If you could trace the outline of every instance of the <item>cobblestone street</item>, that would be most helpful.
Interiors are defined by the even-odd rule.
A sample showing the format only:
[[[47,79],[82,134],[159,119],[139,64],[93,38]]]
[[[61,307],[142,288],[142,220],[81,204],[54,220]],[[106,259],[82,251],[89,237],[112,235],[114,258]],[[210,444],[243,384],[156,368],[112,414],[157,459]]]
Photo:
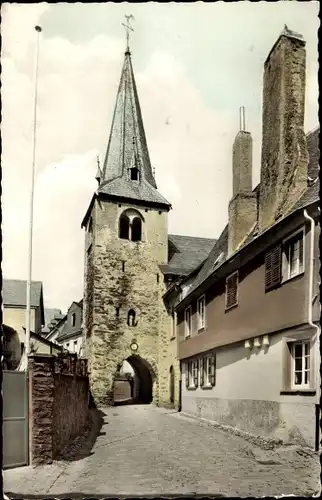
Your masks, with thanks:
[[[95,444],[89,456],[68,461],[58,461],[51,465],[36,468],[26,467],[4,471],[4,491],[23,497],[30,495],[63,495],[68,496],[73,493],[81,495],[134,494],[213,494],[233,496],[274,496],[283,494],[306,495],[311,496],[319,492],[320,458],[312,452],[295,447],[281,448],[274,451],[263,451],[242,438],[200,423],[172,410],[167,410],[144,405],[116,407],[104,409],[104,422]]]

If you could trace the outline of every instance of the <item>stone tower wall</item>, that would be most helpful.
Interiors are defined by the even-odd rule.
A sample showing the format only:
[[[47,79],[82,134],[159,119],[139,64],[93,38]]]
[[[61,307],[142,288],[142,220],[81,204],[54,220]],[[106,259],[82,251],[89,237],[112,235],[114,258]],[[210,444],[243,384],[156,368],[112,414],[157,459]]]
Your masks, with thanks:
[[[134,205],[128,205],[96,200],[93,210],[93,239],[87,236],[85,245],[91,248],[85,248],[85,270],[84,321],[86,341],[86,355],[88,355],[91,387],[95,401],[99,404],[110,404],[112,400],[113,382],[118,366],[133,353],[129,347],[134,340],[139,346],[137,353],[151,368],[153,380],[153,399],[157,404],[159,396],[159,376],[158,371],[159,353],[159,339],[163,278],[158,265],[167,261],[167,212],[156,209],[139,208]],[[144,220],[143,242],[134,242],[118,238],[118,223],[120,215],[127,209],[137,210]],[[129,309],[135,309],[137,326],[128,326],[127,317]]]

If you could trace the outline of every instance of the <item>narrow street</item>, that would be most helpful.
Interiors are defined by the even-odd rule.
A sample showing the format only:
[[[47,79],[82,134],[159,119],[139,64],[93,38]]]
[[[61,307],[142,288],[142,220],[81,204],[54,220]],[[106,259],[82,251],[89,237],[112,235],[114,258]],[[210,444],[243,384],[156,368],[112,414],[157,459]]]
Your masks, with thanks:
[[[174,411],[143,405],[117,407],[104,409],[104,422],[91,453],[87,457],[66,461],[58,461],[51,465],[36,468],[28,467],[13,469],[4,471],[4,490],[7,495],[35,498],[39,495],[61,495],[72,497],[87,495],[95,496],[117,494],[194,494],[240,496],[274,496],[283,494],[306,495],[311,496],[319,490],[319,456],[294,447],[283,448],[273,451],[263,451],[241,438],[198,422]]]

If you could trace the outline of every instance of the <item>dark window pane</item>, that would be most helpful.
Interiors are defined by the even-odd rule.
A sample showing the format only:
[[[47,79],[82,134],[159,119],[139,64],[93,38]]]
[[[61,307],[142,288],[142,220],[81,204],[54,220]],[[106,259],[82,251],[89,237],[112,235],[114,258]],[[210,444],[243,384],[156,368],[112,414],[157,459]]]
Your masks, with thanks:
[[[295,346],[294,351],[296,359],[298,357],[302,357],[302,344],[295,344]]]
[[[296,358],[295,361],[295,370],[297,371],[301,371],[302,369],[302,358]]]
[[[308,384],[309,382],[309,371],[305,371],[305,384]]]
[[[302,372],[295,372],[295,385],[301,385],[302,383]]]
[[[141,241],[142,233],[142,223],[140,218],[139,217],[135,217],[132,223],[132,241]]]

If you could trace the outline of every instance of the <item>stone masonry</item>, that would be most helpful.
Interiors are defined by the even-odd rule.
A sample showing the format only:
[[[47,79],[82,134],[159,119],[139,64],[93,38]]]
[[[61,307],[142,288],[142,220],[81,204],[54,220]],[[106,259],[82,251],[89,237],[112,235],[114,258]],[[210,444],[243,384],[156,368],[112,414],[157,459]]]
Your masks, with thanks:
[[[126,358],[134,354],[131,350],[131,344],[135,342],[138,346],[138,351],[134,353],[149,365],[153,381],[153,401],[158,404],[159,396],[159,378],[158,374],[159,354],[159,331],[166,322],[161,319],[163,306],[162,297],[164,290],[163,277],[158,265],[167,261],[167,211],[99,200],[95,202],[92,212],[92,234],[86,233],[85,254],[85,322],[86,354],[88,358],[92,393],[97,404],[111,404],[113,399],[113,381],[118,368]],[[128,209],[136,210],[144,220],[142,241],[138,242],[123,240],[118,237],[118,225],[121,214]],[[136,314],[136,326],[129,326],[127,322],[128,313],[132,308]]]
[[[69,355],[64,358],[58,358],[51,355],[34,354],[29,357],[29,404],[30,426],[30,452],[32,465],[51,463],[60,453],[64,446],[80,434],[84,429],[88,415],[88,382],[86,361],[77,359],[76,355]]]
[[[274,45],[265,63],[264,69],[262,150],[261,173],[260,212],[260,225],[262,230],[267,228],[293,205],[307,187],[308,153],[304,129],[305,89],[305,73],[306,59],[305,42],[301,36],[288,31],[284,31]]]
[[[228,253],[230,254],[237,250],[237,249],[254,226],[257,219],[257,197],[256,193],[252,191],[252,138],[250,133],[245,131],[239,131],[235,139],[233,146],[233,196],[229,204],[229,228]]]

